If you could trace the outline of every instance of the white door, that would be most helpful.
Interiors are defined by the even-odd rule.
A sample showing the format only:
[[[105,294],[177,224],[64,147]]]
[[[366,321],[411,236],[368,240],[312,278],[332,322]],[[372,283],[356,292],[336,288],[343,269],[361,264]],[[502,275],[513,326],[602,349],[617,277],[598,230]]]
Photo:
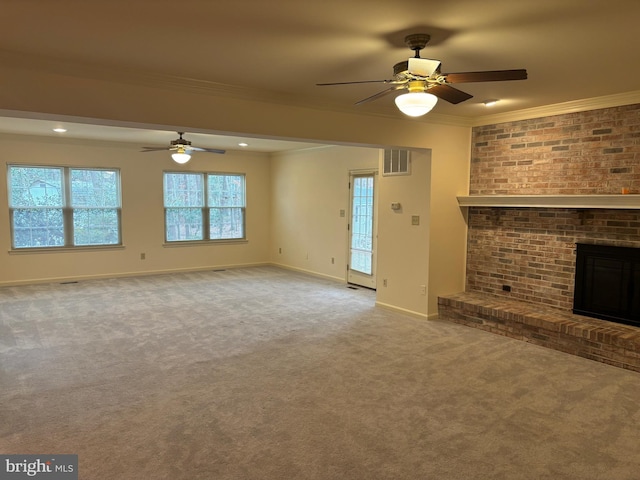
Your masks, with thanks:
[[[376,263],[376,230],[377,226],[376,217],[376,196],[377,172],[371,172],[350,173],[350,191],[351,203],[349,230],[349,246],[348,283],[354,284],[374,289],[376,288],[376,277],[375,273]]]

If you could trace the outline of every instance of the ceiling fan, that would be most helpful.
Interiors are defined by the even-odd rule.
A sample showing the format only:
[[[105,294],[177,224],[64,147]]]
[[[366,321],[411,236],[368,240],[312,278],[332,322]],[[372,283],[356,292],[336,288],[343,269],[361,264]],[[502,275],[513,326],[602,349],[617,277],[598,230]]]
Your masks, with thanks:
[[[325,86],[370,83],[380,83],[391,84],[389,88],[357,102],[358,105],[380,98],[390,93],[400,90],[409,90],[404,94],[396,97],[395,103],[401,111],[410,116],[420,116],[425,114],[433,108],[439,98],[453,104],[458,104],[473,97],[471,95],[451,86],[451,84],[494,81],[523,80],[527,78],[527,71],[523,69],[473,72],[447,73],[441,73],[440,68],[441,64],[439,60],[424,58],[420,58],[420,52],[430,40],[430,34],[412,34],[405,37],[405,42],[409,48],[415,52],[415,56],[405,61],[397,63],[393,68],[394,73],[392,79],[326,83],[315,84],[319,86]]]
[[[192,146],[190,141],[183,139],[184,132],[178,132],[179,138],[178,139],[171,141],[169,147],[142,147],[142,152],[162,151],[165,150],[171,151],[173,160],[182,164],[187,163],[190,159],[192,152],[207,152],[211,153],[224,154],[225,150],[209,148],[205,148]]]

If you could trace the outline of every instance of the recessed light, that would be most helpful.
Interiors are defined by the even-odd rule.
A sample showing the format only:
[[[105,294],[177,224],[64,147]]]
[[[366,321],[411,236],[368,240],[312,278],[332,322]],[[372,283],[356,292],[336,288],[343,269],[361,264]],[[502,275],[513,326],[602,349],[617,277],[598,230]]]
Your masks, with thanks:
[[[247,147],[248,145],[248,143],[246,143],[243,142],[238,144],[240,147]]]
[[[53,131],[57,133],[63,133],[67,132],[67,129],[60,127],[58,127],[53,129]]]
[[[496,99],[492,99],[490,100],[486,100],[484,103],[485,106],[488,107],[493,106],[498,103],[498,100]]]

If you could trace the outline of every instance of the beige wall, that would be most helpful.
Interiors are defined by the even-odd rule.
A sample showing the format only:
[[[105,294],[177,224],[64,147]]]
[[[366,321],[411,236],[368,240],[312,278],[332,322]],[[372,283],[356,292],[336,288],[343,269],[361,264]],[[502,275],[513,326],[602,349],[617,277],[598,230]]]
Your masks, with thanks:
[[[466,194],[468,187],[469,163],[464,158],[464,150],[469,147],[470,135],[461,134],[457,141],[433,142],[436,147],[432,150],[418,150],[412,152],[412,174],[408,176],[397,176],[382,177],[380,184],[380,214],[378,280],[378,304],[428,318],[437,318],[438,296],[464,291],[466,237],[467,227],[465,214],[458,205],[456,196]],[[400,202],[403,208],[397,212],[390,209],[391,202]],[[419,216],[419,226],[412,225],[412,216]],[[426,286],[426,295],[422,295],[422,286]],[[386,277],[387,287],[383,282]]]
[[[429,151],[411,151],[411,175],[381,176],[379,184],[379,194],[378,271],[378,280],[377,301],[379,305],[396,308],[424,316],[427,311],[427,297],[420,292],[421,285],[428,289],[429,253],[429,230],[431,155]],[[400,203],[400,210],[391,210],[391,203]],[[412,225],[412,216],[419,216],[419,225]]]
[[[462,155],[454,156],[455,148],[462,149],[469,146],[467,135],[466,142],[461,139],[438,149],[446,154],[435,164],[430,150],[413,150],[411,176],[378,176],[377,281],[377,304],[423,317],[437,316],[437,296],[463,291],[466,241],[466,219],[457,204],[456,195],[466,194],[468,186],[468,164]],[[272,160],[272,224],[270,256],[272,263],[345,282],[348,257],[348,234],[346,228],[348,218],[340,216],[340,209],[349,214],[348,174],[350,170],[381,168],[380,149],[334,146],[275,155]],[[390,207],[391,202],[401,202],[402,210],[393,212]],[[414,226],[411,221],[414,214],[420,218],[420,225]],[[420,287],[424,285],[428,294],[423,295]]]
[[[372,148],[329,146],[273,155],[272,163],[272,230],[270,259],[276,264],[332,278],[341,281],[346,281],[348,238],[347,226],[349,211],[349,171],[354,170],[373,170],[378,168],[379,150]],[[341,209],[345,212],[345,217],[340,216]]]
[[[270,207],[270,171],[268,155],[233,151],[223,155],[197,154],[182,170],[246,173],[247,186],[247,243],[182,246],[163,246],[164,233],[162,174],[164,170],[179,170],[166,152],[140,153],[138,145],[102,142],[68,141],[35,137],[0,135],[0,217],[0,284],[10,284],[173,271],[268,263]],[[122,216],[123,248],[32,253],[10,253],[11,242],[9,226],[6,169],[8,163],[47,165],[112,167],[120,168],[122,187]],[[140,260],[140,253],[145,253],[146,259]]]
[[[429,225],[429,271],[428,314],[430,318],[437,316],[437,296],[464,291],[466,264],[467,234],[467,211],[459,207],[456,196],[467,194],[469,187],[469,175],[470,163],[467,155],[471,148],[471,132],[457,132],[456,141],[447,141],[448,137],[436,144],[432,150]]]
[[[467,126],[456,126],[430,123],[429,116],[418,119],[410,119],[394,112],[388,116],[335,111],[321,106],[248,100],[235,94],[224,95],[210,90],[205,86],[163,85],[146,78],[135,79],[75,77],[74,72],[53,68],[35,73],[30,65],[1,65],[0,70],[0,110],[19,112],[26,116],[51,118],[62,115],[75,120],[116,125],[128,124],[178,130],[309,140],[325,143],[379,148],[387,146],[431,151],[431,174],[415,193],[422,218],[428,219],[428,228],[407,231],[426,233],[418,242],[417,251],[407,251],[400,268],[389,262],[389,281],[398,289],[383,295],[380,303],[423,316],[435,315],[437,295],[462,291],[464,287],[466,239],[466,223],[454,196],[468,193],[471,128]],[[256,245],[251,240],[247,246],[199,247],[172,249],[158,247],[150,252],[147,271],[177,268],[194,268],[204,265],[251,263],[272,260],[275,244],[268,246],[266,241]],[[140,248],[152,248],[136,239],[144,238],[152,242],[150,231],[160,229],[158,220],[145,220],[148,228],[129,238],[125,255],[114,251],[80,257],[99,262],[101,272],[138,270]],[[283,252],[299,258],[286,260],[297,266],[300,255],[305,255],[305,269],[340,279],[343,262],[336,259],[335,268],[324,263],[332,256],[332,246],[317,245],[317,255],[306,261],[307,250],[313,250],[314,241],[307,238],[306,243],[283,247]],[[42,254],[15,261],[16,256],[9,256],[13,276],[23,278],[22,267],[32,272],[45,263],[53,262],[41,275],[45,277],[56,272],[70,276],[83,274],[87,266],[70,267],[60,259]],[[274,218],[275,232],[270,236],[264,233],[273,242],[285,242],[284,232],[292,232],[293,221],[285,227],[280,218]],[[267,192],[264,203],[258,205],[258,219],[250,220],[262,225],[277,208],[269,209]],[[429,257],[420,274],[414,278],[410,259],[424,255]],[[406,297],[416,291],[415,281],[428,285],[427,301]],[[392,238],[399,233],[391,225],[380,224],[379,236]],[[150,209],[150,198],[145,198],[137,214],[154,215]],[[149,179],[142,179],[145,168],[129,169],[142,181],[152,186]],[[326,210],[331,218],[335,215],[335,206]],[[402,269],[407,271],[407,284],[403,283]],[[154,263],[155,255],[161,255],[160,264]],[[38,256],[48,259],[43,262],[32,260]],[[77,259],[80,253],[65,254]],[[310,202],[320,201],[309,194]],[[385,269],[385,259],[378,257]],[[298,226],[306,221],[298,218]],[[425,201],[431,208],[422,207]],[[274,184],[278,182],[274,172]]]

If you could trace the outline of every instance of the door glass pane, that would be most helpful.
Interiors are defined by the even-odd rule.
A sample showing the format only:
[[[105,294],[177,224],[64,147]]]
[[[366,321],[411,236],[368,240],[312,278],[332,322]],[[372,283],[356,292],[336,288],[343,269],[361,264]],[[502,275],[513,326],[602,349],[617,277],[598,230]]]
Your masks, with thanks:
[[[352,220],[350,266],[351,269],[370,275],[372,274],[373,236],[373,190],[374,180],[373,176],[354,177],[352,205]]]

